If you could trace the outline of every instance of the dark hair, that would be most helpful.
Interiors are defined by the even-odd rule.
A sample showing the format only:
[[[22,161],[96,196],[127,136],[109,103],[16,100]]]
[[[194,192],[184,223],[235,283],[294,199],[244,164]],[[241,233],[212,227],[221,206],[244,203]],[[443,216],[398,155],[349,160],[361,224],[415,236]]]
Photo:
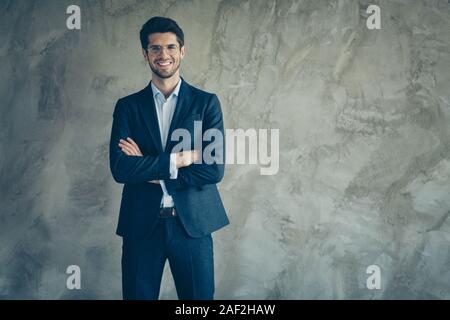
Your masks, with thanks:
[[[160,33],[171,32],[175,34],[179,43],[181,49],[184,45],[184,34],[182,30],[175,21],[169,18],[156,16],[148,20],[142,27],[140,34],[140,39],[143,50],[144,48],[146,51],[149,43],[149,38],[150,34],[155,33]]]

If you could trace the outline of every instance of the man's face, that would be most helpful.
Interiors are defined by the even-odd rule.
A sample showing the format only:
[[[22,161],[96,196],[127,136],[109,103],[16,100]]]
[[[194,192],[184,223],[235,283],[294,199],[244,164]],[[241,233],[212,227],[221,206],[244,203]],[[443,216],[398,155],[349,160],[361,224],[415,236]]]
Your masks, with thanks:
[[[185,47],[180,47],[175,34],[171,32],[164,33],[154,33],[149,36],[149,42],[147,50],[142,49],[144,56],[148,62],[151,69],[155,75],[161,78],[169,78],[178,72],[181,61],[184,57],[185,53]]]

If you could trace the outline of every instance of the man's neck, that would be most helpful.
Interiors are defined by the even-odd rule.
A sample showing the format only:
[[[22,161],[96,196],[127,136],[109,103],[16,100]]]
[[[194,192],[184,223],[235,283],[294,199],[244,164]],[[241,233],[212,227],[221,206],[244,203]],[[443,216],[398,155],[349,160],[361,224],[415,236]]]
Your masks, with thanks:
[[[163,93],[166,98],[169,97],[177,85],[180,79],[179,73],[169,78],[160,78],[154,75],[152,77],[152,83]]]

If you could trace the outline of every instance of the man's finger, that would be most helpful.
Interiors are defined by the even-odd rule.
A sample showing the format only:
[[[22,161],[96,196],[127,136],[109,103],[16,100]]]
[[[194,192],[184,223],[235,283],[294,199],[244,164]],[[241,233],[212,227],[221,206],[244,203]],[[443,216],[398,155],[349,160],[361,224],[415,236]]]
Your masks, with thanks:
[[[200,154],[198,150],[193,150],[193,161],[194,163],[198,161],[200,156]]]
[[[132,146],[129,145],[125,147],[129,150],[131,150],[129,151],[133,153],[131,154],[138,156],[139,154],[137,150]]]
[[[134,155],[133,154],[128,148],[122,147],[121,146],[122,152],[123,152],[127,155],[130,156]]]
[[[140,151],[139,147],[134,141],[133,139],[132,141],[132,139],[128,137],[127,139],[129,142],[130,143],[138,150]]]
[[[128,137],[127,140],[127,142],[133,146],[137,151],[140,151],[139,147],[132,139]]]
[[[131,155],[129,151],[124,148],[121,148],[121,151],[127,155]]]
[[[129,142],[123,139],[120,139],[119,143],[121,143],[129,147],[130,147],[134,146]]]
[[[120,140],[122,144],[123,144],[129,148],[129,149],[133,150],[133,154],[137,156],[142,156],[142,152],[140,150],[138,146],[131,138],[128,138],[126,139],[130,141],[126,141],[122,139]]]
[[[129,147],[129,149],[133,150],[134,155],[138,156],[142,156],[142,154],[140,150],[133,146]]]
[[[198,159],[198,154],[197,150],[191,150],[190,157],[191,163],[196,161],[197,157]]]
[[[121,143],[120,141],[119,146],[123,146],[127,148],[127,149],[132,151],[134,155],[135,154],[138,155],[138,153],[134,146],[131,144],[123,140],[121,140]]]
[[[122,148],[122,152],[123,151],[128,155],[137,155],[135,151],[130,147],[124,145],[124,144],[120,144],[118,145]]]

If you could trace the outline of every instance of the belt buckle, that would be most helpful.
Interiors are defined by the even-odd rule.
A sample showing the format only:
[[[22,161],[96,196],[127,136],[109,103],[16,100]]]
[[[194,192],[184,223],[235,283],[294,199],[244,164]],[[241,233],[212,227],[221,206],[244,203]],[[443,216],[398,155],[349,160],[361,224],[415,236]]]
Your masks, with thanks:
[[[174,207],[170,207],[172,208],[160,208],[160,215],[158,215],[162,218],[168,218],[176,216],[176,211]]]

